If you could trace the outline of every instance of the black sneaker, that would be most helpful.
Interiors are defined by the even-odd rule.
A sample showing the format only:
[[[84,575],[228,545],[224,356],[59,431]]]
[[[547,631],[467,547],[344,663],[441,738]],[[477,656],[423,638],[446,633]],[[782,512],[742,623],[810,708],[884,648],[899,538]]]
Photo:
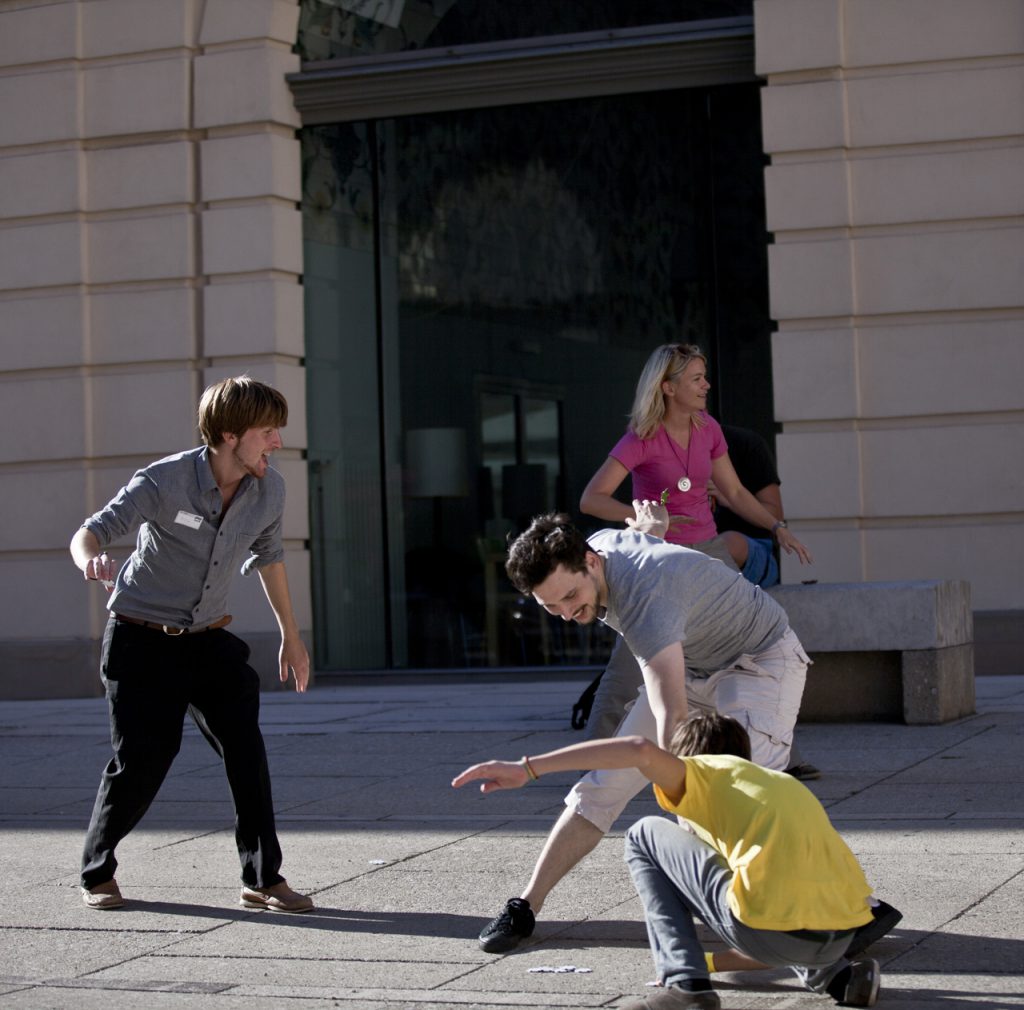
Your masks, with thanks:
[[[535,927],[535,917],[527,899],[513,898],[508,901],[503,909],[483,930],[479,936],[479,945],[484,952],[497,953],[513,950],[521,941],[532,935]]]
[[[815,766],[807,762],[793,765],[786,769],[786,773],[801,781],[819,780],[822,776],[821,771]]]
[[[828,986],[827,991],[837,1003],[844,1006],[871,1007],[876,1004],[880,983],[880,972],[878,962],[873,959],[865,959],[860,961],[855,961],[838,973]]]
[[[896,926],[903,918],[902,913],[894,907],[883,901],[879,901],[877,905],[871,908],[872,921],[856,929],[844,956],[850,960],[854,960],[857,955],[882,938]]]

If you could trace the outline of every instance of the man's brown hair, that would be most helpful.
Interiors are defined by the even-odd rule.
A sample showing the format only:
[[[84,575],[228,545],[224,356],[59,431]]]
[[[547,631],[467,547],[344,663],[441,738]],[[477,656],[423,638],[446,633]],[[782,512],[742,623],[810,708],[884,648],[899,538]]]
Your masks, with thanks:
[[[201,398],[198,410],[198,428],[206,446],[215,447],[222,442],[225,434],[242,435],[251,428],[260,427],[282,428],[287,424],[288,407],[284,396],[277,390],[247,375],[242,375],[223,380],[207,388]]]
[[[569,572],[578,573],[586,571],[586,554],[590,549],[584,537],[572,524],[569,515],[562,513],[549,513],[535,517],[527,530],[518,536],[510,546],[505,570],[514,587],[523,594],[528,594],[541,583],[560,565],[564,565]]]
[[[669,749],[679,757],[703,754],[728,754],[751,760],[751,747],[748,733],[738,721],[728,716],[714,712],[700,714],[678,727],[672,737]]]

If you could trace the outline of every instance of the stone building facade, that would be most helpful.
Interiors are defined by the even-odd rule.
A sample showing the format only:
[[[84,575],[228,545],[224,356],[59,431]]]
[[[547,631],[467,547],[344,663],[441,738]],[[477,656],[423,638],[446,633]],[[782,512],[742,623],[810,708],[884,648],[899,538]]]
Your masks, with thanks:
[[[545,103],[738,84],[759,90],[766,237],[754,236],[767,260],[768,313],[778,328],[761,342],[771,361],[770,410],[789,518],[815,554],[818,581],[966,578],[972,583],[981,670],[1000,668],[1023,638],[1024,474],[1024,6],[1014,0],[765,0],[733,5],[719,27],[627,26],[599,44],[593,31],[551,33],[526,46],[486,40],[445,62],[424,51],[302,61],[300,41],[326,0],[0,0],[0,407],[8,437],[0,453],[1,529],[0,688],[7,697],[96,694],[95,661],[105,615],[100,591],[82,585],[65,548],[80,520],[108,499],[136,466],[197,443],[192,414],[201,389],[222,376],[246,371],[283,389],[293,410],[278,463],[290,487],[285,532],[291,583],[303,628],[339,619],[369,627],[378,618],[352,601],[377,594],[388,603],[385,643],[328,666],[378,668],[413,666],[398,638],[411,617],[412,568],[396,566],[398,509],[413,510],[401,446],[407,428],[388,428],[386,309],[389,274],[377,272],[377,322],[367,321],[366,367],[380,369],[351,394],[380,415],[379,446],[347,480],[379,480],[389,511],[383,520],[364,499],[343,503],[366,520],[338,536],[391,544],[392,579],[365,585],[366,552],[328,554],[312,464],[323,455],[308,435],[342,395],[309,373],[324,323],[309,283],[323,261],[311,262],[309,189],[304,193],[303,142],[325,122],[406,124],[405,116]],[[273,671],[275,637],[258,585],[239,582],[234,625],[253,645],[260,668]],[[494,612],[459,616],[461,667],[502,665]],[[547,504],[564,504],[600,459],[561,471]],[[458,4],[378,4],[395,21]],[[480,535],[481,593],[494,594],[486,536]],[[516,198],[549,178],[535,164],[528,182],[497,190]],[[572,403],[571,378],[562,375],[549,394],[565,408]],[[464,515],[435,498],[433,520],[450,523]],[[335,19],[352,17],[361,5],[332,0]],[[545,353],[542,340],[518,337],[522,354]],[[529,461],[517,460],[507,479],[530,478]],[[624,359],[630,370],[646,355],[639,342]],[[584,216],[580,203],[564,198],[561,214]],[[448,424],[424,414],[418,432]],[[785,563],[784,579],[806,577]],[[505,395],[485,383],[480,397]]]

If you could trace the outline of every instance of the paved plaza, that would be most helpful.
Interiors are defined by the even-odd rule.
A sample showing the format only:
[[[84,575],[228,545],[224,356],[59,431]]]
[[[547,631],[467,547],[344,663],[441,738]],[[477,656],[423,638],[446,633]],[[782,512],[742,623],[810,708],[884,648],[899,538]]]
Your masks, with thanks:
[[[622,832],[635,817],[657,810],[649,791],[636,799],[598,850],[553,891],[529,946],[504,956],[487,955],[475,943],[477,931],[524,882],[573,776],[550,776],[523,790],[489,796],[448,786],[453,774],[475,761],[539,752],[580,739],[569,727],[569,709],[586,681],[549,680],[316,686],[308,695],[266,693],[262,711],[289,884],[314,896],[318,908],[302,917],[241,909],[228,789],[218,759],[190,723],[182,751],[154,807],[119,849],[118,881],[129,903],[122,911],[98,912],[82,907],[77,882],[79,852],[100,772],[109,754],[104,700],[0,702],[0,849],[5,881],[0,919],[0,1007],[20,1008],[143,1008],[147,1010],[321,1010],[496,1010],[500,1008],[618,1007],[653,977],[640,908],[622,859]],[[880,1006],[902,1010],[1024,1007],[1024,676],[978,679],[978,714],[948,725],[842,724],[800,726],[801,749],[826,774],[811,785],[860,859],[877,891],[906,914],[896,931],[871,950],[884,966]],[[828,1008],[831,1000],[802,991],[786,971],[716,976],[725,1008]]]

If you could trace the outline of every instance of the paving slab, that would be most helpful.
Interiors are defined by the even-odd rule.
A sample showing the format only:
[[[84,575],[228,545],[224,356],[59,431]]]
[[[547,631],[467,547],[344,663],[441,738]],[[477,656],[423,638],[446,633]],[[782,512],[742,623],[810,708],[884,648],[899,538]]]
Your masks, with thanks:
[[[476,933],[508,897],[520,891],[574,776],[553,776],[528,789],[491,796],[449,789],[450,777],[469,763],[563,746],[581,738],[568,727],[569,712],[584,683],[554,678],[541,682],[320,685],[304,696],[273,692],[261,705],[287,875],[294,887],[314,893],[317,909],[303,916],[240,908],[230,802],[220,762],[192,726],[164,788],[138,829],[120,845],[118,879],[130,903],[123,911],[100,913],[83,908],[78,897],[77,863],[98,777],[109,755],[106,706],[102,698],[0,703],[0,859],[8,884],[0,917],[0,1004],[9,1008],[207,1010],[350,1007],[354,1010],[497,1010],[503,1008],[618,1007],[654,977],[642,913],[622,859],[622,833],[635,818],[658,811],[648,791],[631,802],[609,837],[551,893],[531,941],[509,955],[487,955],[475,943]],[[805,758],[823,769],[823,779],[809,783],[860,860],[878,894],[902,908],[905,920],[871,950],[883,965],[882,1008],[1024,1007],[1024,797],[1017,782],[1024,757],[1024,676],[978,679],[978,714],[941,727],[878,723],[800,725],[798,735]],[[791,974],[781,971],[717,976],[725,1010],[822,1010],[822,998],[801,990]],[[530,971],[568,964],[590,972]]]
[[[837,819],[847,816],[867,816],[886,819],[914,810],[915,816],[934,819],[972,817],[1003,817],[1024,818],[1024,790],[1008,787],[1007,783],[972,780],[964,782],[947,782],[942,784],[922,783],[903,784],[898,779],[889,779],[828,806],[829,814]]]
[[[347,953],[328,958],[311,959],[297,953],[287,957],[277,957],[261,952],[248,957],[214,958],[207,956],[179,956],[171,949],[151,956],[135,958],[131,962],[93,973],[92,978],[103,982],[105,978],[136,981],[187,979],[194,983],[248,988],[266,986],[282,992],[308,987],[311,975],[315,974],[318,989],[389,987],[435,989],[465,973],[463,966],[444,962],[381,961],[371,958],[355,961]]]
[[[18,975],[26,978],[45,979],[57,973],[65,977],[88,976],[112,964],[122,963],[147,954],[174,941],[175,937],[162,932],[138,932],[119,927],[112,922],[109,926],[90,929],[78,929],[63,927],[59,929],[22,929],[15,926],[4,929],[4,943],[0,952],[0,977]]]

